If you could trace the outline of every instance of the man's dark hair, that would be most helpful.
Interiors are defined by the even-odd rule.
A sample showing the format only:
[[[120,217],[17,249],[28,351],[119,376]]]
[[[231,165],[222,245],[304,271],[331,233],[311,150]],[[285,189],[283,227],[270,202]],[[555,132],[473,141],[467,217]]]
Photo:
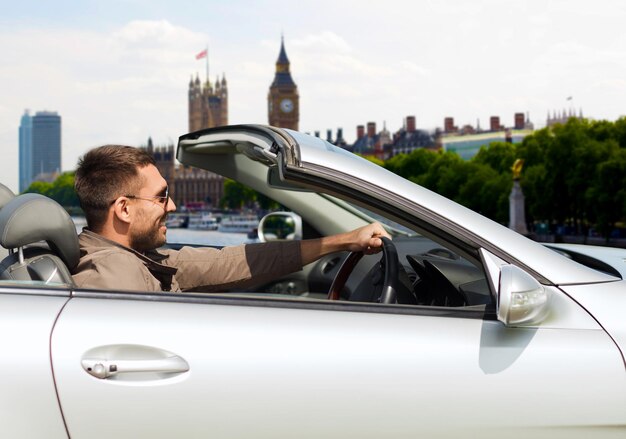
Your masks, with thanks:
[[[154,158],[144,150],[128,146],[116,145],[104,145],[91,150],[79,159],[75,177],[75,188],[89,228],[98,233],[104,224],[112,202],[120,196],[132,194],[141,188],[142,182],[139,176],[138,169],[155,163]]]

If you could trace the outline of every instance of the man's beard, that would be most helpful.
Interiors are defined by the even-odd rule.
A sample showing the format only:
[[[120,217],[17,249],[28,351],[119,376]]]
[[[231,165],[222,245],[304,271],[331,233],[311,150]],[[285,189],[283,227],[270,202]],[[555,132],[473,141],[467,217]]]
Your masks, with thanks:
[[[132,249],[141,252],[155,249],[162,246],[166,241],[165,237],[160,234],[160,226],[165,220],[166,215],[164,215],[159,222],[159,226],[156,228],[152,227],[137,231],[131,232],[130,239],[130,245]]]

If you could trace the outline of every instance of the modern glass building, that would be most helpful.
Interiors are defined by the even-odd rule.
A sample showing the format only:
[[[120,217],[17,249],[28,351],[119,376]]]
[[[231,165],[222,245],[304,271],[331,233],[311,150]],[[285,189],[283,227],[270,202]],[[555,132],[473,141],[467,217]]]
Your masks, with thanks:
[[[25,191],[33,180],[32,169],[32,118],[27,110],[26,109],[21,119],[19,130],[19,192]]]
[[[37,113],[32,118],[32,148],[31,169],[33,179],[48,179],[52,173],[60,173],[61,169],[61,117],[55,112],[42,111]]]

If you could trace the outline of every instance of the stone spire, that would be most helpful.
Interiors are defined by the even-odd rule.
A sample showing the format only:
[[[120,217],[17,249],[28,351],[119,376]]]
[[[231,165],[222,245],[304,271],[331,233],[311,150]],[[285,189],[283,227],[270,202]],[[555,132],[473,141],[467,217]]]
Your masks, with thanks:
[[[276,62],[276,72],[274,80],[272,86],[296,86],[291,76],[290,69],[290,62],[287,56],[284,44],[284,38],[285,37],[281,36],[281,46],[278,58]]]
[[[283,64],[289,66],[290,63],[285,50],[284,43],[284,37],[285,36],[281,35],[281,46],[279,56],[277,62],[277,64]]]

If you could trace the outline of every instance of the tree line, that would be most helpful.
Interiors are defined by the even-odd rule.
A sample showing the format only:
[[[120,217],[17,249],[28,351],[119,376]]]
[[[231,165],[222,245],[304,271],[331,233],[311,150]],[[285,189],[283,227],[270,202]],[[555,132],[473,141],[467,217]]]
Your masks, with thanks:
[[[56,201],[68,210],[72,214],[80,211],[80,206],[78,198],[74,188],[74,179],[75,172],[65,172],[60,175],[52,182],[34,181],[23,193],[38,193],[46,196]]]
[[[530,225],[539,222],[569,226],[574,233],[585,234],[589,227],[595,227],[605,236],[626,219],[626,116],[614,122],[571,118],[566,124],[560,124],[535,131],[520,143],[495,142],[481,149],[471,160],[464,161],[456,153],[418,149],[409,154],[398,155],[380,164],[391,171],[451,199],[500,223],[508,224],[509,206],[508,198],[513,184],[511,167],[517,158],[525,160],[520,183],[525,196],[526,218]]]

